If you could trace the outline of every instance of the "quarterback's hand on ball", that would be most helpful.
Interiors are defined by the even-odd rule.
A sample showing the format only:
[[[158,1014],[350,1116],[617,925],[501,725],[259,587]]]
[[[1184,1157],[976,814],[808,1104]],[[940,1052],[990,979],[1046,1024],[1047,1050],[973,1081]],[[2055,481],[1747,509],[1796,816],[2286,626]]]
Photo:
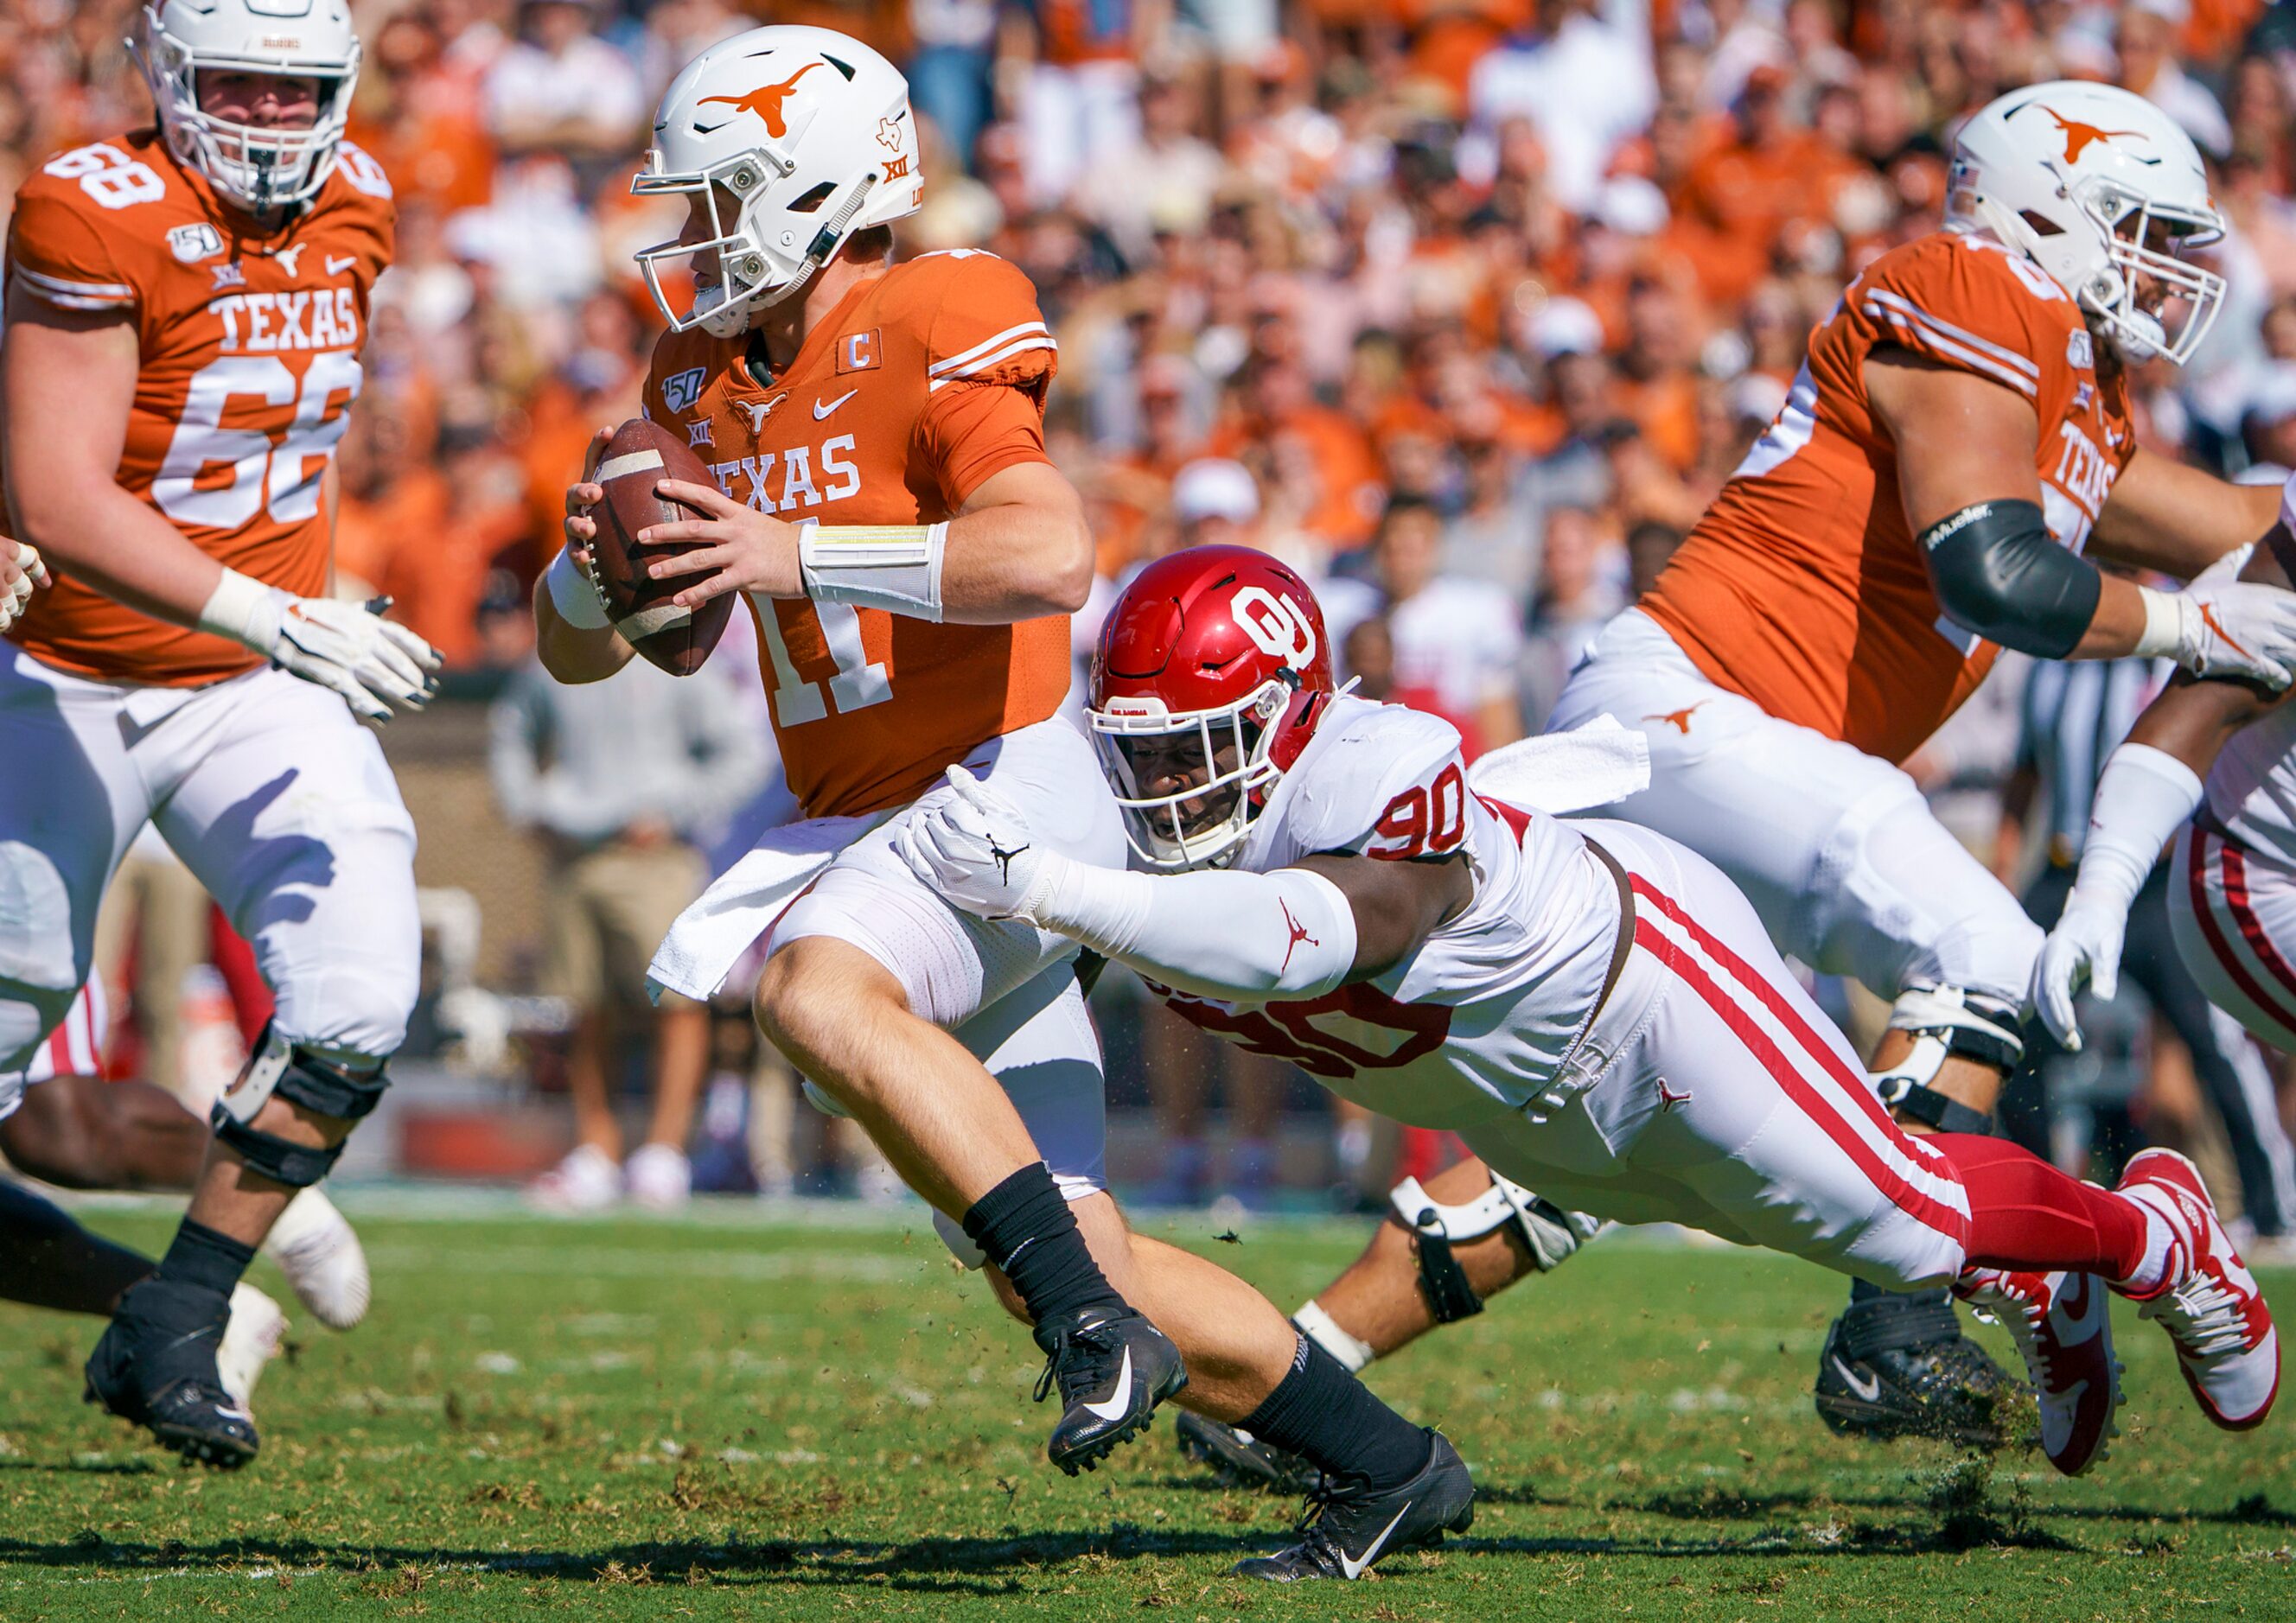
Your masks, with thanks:
[[[1024,814],[996,789],[978,780],[963,766],[952,766],[947,774],[955,794],[919,809],[897,834],[894,847],[921,879],[965,911],[989,920],[1027,915],[1050,855],[1037,847]]]
[[[594,482],[594,472],[616,430],[610,426],[597,429],[586,448],[581,479],[565,492],[563,529],[569,550],[578,553],[577,561],[586,565],[588,550],[597,537],[595,521],[589,516],[591,509],[605,500],[603,487]]]
[[[2085,982],[2099,999],[2109,1001],[2115,996],[2127,916],[2126,910],[2112,903],[2084,898],[2076,887],[2058,922],[2046,938],[2036,966],[2031,1001],[2050,1035],[2068,1051],[2079,1051],[2083,1042],[2075,1012],[2074,998]]]
[[[330,599],[296,598],[282,593],[276,640],[264,652],[291,674],[337,692],[357,715],[378,722],[390,720],[396,709],[420,710],[434,693],[441,657],[415,632],[382,618],[390,600],[382,597],[365,605]]]
[[[51,578],[36,549],[13,540],[0,539],[0,633],[8,629],[21,614],[36,589],[52,584]]]
[[[2241,581],[2237,578],[2252,548],[2239,548],[2217,561],[2167,602],[2177,611],[2175,660],[2196,676],[2233,677],[2259,682],[2276,691],[2287,687],[2296,671],[2296,594],[2267,584]]]
[[[665,479],[656,488],[660,495],[709,516],[649,526],[635,538],[644,545],[698,541],[710,544],[650,564],[648,573],[656,580],[690,576],[700,578],[676,593],[673,602],[694,610],[711,599],[729,592],[758,593],[779,599],[805,596],[800,558],[800,527],[734,502],[717,488]]]

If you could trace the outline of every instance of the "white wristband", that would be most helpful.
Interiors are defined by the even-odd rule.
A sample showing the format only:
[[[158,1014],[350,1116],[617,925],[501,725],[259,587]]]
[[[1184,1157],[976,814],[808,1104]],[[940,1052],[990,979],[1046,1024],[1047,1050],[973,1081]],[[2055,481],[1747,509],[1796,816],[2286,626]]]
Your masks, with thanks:
[[[2145,614],[2145,623],[2132,653],[2144,658],[2177,658],[2182,643],[2183,603],[2178,595],[2140,586],[2138,589]]]
[[[1049,853],[1023,906],[1022,915],[1176,989],[1203,996],[1243,1002],[1307,998],[1336,989],[1352,970],[1358,937],[1351,905],[1337,885],[1314,871],[1287,867],[1267,873],[1210,871],[1161,877],[1097,867]]]
[[[800,541],[800,559],[805,592],[814,601],[871,608],[936,622],[943,619],[942,573],[947,529],[946,521],[927,526],[824,526],[806,521]]]
[[[275,652],[282,635],[283,607],[289,594],[226,567],[195,622],[199,629],[230,639],[267,657]]]
[[[574,561],[570,551],[562,548],[548,565],[544,577],[551,601],[560,618],[570,627],[581,630],[603,629],[611,623],[596,588]]]
[[[2161,750],[2143,743],[2125,742],[2113,752],[2100,775],[2074,889],[2086,900],[2109,902],[2126,913],[2169,840],[2200,806],[2205,791],[2202,781],[2187,764]]]

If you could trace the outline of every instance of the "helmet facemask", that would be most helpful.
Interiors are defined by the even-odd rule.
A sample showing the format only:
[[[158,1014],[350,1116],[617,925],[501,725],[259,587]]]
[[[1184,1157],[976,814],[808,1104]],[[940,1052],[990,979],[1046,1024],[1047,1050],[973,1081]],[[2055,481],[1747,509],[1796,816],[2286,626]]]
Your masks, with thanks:
[[[310,202],[325,184],[344,133],[361,52],[355,39],[342,58],[250,56],[201,51],[167,29],[157,10],[145,7],[144,37],[128,44],[149,85],[164,138],[177,161],[204,176],[219,194],[259,217]],[[316,114],[309,127],[260,127],[223,119],[206,111],[200,102],[198,76],[201,71],[249,73],[317,80]]]
[[[674,332],[701,328],[717,339],[731,338],[746,330],[758,314],[791,296],[838,251],[874,186],[876,176],[866,174],[800,251],[768,240],[760,220],[774,186],[793,172],[796,165],[771,143],[730,155],[699,171],[679,173],[664,170],[660,148],[649,151],[646,168],[630,184],[635,196],[700,196],[707,201],[709,235],[696,242],[680,238],[643,250],[635,256],[650,291]],[[663,288],[661,266],[690,259],[696,271],[696,294],[690,309],[676,310]],[[826,185],[808,193],[817,208],[831,196]],[[802,213],[804,198],[780,211]],[[734,201],[732,222],[726,220],[727,197]]]
[[[2222,275],[2180,258],[2182,253],[2214,244],[2223,237],[2221,220],[2213,215],[2148,199],[2105,176],[2093,176],[2074,184],[2070,199],[2105,236],[2106,266],[2074,291],[2083,310],[2095,316],[2123,361],[2137,365],[2159,357],[2181,366],[2196,352],[2219,310],[2226,288]],[[2180,314],[2171,338],[2168,317]]]
[[[1174,714],[1153,697],[1115,697],[1088,713],[1095,746],[1122,813],[1128,843],[1142,863],[1155,871],[1175,873],[1232,862],[1283,770],[1272,758],[1279,721],[1293,700],[1295,684],[1276,677],[1234,705]],[[1147,786],[1176,776],[1184,785],[1176,791],[1152,794]]]

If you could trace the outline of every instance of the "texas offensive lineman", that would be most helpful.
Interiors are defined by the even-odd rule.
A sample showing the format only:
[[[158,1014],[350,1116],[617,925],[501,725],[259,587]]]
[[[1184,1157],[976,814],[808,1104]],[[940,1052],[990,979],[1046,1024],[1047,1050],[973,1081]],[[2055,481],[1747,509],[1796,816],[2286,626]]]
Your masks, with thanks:
[[[904,80],[875,51],[828,29],[774,26],[737,36],[696,58],[665,92],[639,193],[688,200],[685,233],[639,258],[674,329],[657,348],[644,400],[653,422],[681,426],[718,487],[659,486],[708,516],[652,528],[641,540],[699,539],[711,545],[652,566],[656,577],[691,576],[678,607],[742,591],[758,621],[779,748],[804,819],[772,832],[679,919],[651,969],[656,985],[707,998],[759,937],[771,939],[754,1005],[760,1026],[837,1108],[856,1117],[936,1212],[954,1250],[995,1266],[1003,1299],[1030,1320],[1065,1407],[1047,1452],[1067,1471],[1094,1464],[1185,1383],[1187,1404],[1276,1431],[1338,1475],[1432,1474],[1462,1519],[1472,1490],[1449,1444],[1401,1420],[1345,1372],[1311,1359],[1272,1303],[1203,1258],[1129,1234],[1104,1188],[1102,1062],[1064,937],[963,914],[915,879],[890,848],[900,825],[951,793],[943,775],[961,762],[1027,806],[1046,843],[1098,863],[1121,861],[1121,825],[1085,741],[1054,713],[1069,681],[1067,614],[1083,602],[1093,554],[1078,497],[1045,456],[1040,418],[1057,355],[1025,277],[994,255],[951,252],[892,264],[889,225],[918,207],[917,139]],[[560,680],[600,680],[629,660],[585,572],[600,488],[594,451],[586,480],[569,491],[569,546],[537,592],[542,656]],[[698,292],[687,309],[665,295],[661,266],[691,258]]]
[[[1036,841],[1025,814],[991,785],[971,782],[907,824],[897,844],[916,872],[984,917],[1029,919],[1136,969],[1185,1018],[1243,1046],[1297,1062],[1344,1097],[1414,1126],[1456,1130],[1490,1167],[1564,1205],[1621,1222],[1675,1221],[1811,1259],[1891,1290],[1940,1283],[2002,1308],[2040,1389],[2045,1446],[2058,1469],[2078,1474],[2102,1456],[2119,1376],[2093,1275],[2140,1302],[2169,1332],[2202,1408],[2227,1429],[2260,1424],[2276,1391],[2278,1348],[2267,1312],[2188,1161],[2163,1151],[2138,1156],[2115,1193],[2077,1182],[2022,1149],[1981,1135],[1909,1135],[1891,1122],[1847,1046],[1785,968],[1746,899],[1705,859],[1642,826],[1594,818],[1566,823],[1492,798],[1468,774],[1455,728],[1424,714],[1334,694],[1320,609],[1296,575],[1250,549],[1210,546],[1175,554],[1144,570],[1114,605],[1094,660],[1089,718],[1144,873],[1086,865]],[[1394,1509],[1343,1493],[1337,1549]]]
[[[324,1178],[351,1125],[377,1102],[418,987],[412,826],[373,735],[356,722],[424,703],[439,660],[425,643],[369,610],[328,599],[332,453],[359,389],[369,292],[390,257],[394,210],[381,171],[341,138],[359,48],[342,0],[164,0],[131,41],[157,106],[157,124],[53,157],[20,190],[8,238],[5,336],[0,350],[6,494],[15,534],[37,546],[55,578],[12,629],[0,678],[0,1072],[23,1070],[89,974],[97,905],[122,853],[150,820],[250,939],[278,1005],[272,1027],[213,1118],[217,1134],[184,1222],[154,1276],[127,1290],[86,1371],[92,1397],[188,1454],[231,1466],[257,1451],[253,1425],[217,1381],[216,1348],[239,1276],[293,1195]]]
[[[2177,257],[2222,233],[2199,155],[2183,132],[2143,98],[2107,86],[2062,82],[2012,92],[1975,114],[1958,135],[1945,229],[1881,257],[1815,333],[1786,404],[1649,594],[1603,631],[1562,693],[1548,727],[1564,732],[1605,714],[1646,735],[1652,785],[1608,810],[1678,840],[1721,867],[1753,905],[1778,947],[1824,972],[1849,974],[1896,1001],[1874,1078],[1908,1130],[1988,1131],[2002,1077],[2015,1062],[2041,934],[2009,893],[1933,819],[1913,780],[1897,767],[1977,687],[2002,645],[2051,658],[2111,658],[2135,652],[2284,687],[2296,660],[2296,596],[2211,577],[2173,596],[2101,575],[2081,553],[2193,578],[2271,523],[2271,492],[2234,487],[2135,445],[2124,367],[2156,356],[2181,364],[2203,337],[2224,291],[2220,278]],[[1829,1425],[1849,1432],[1933,1431],[1986,1444],[1999,1439],[2000,1373],[1960,1332],[1943,1292],[1888,1294],[1861,1282],[1823,1348],[1816,1399]],[[1390,1240],[1308,1306],[1336,1307],[1324,1339],[1363,1357],[1386,1352],[1437,1322],[1406,1254]],[[1463,1260],[1479,1294],[1531,1271],[1523,1250],[1492,1237]],[[1476,1174],[1455,1169],[1441,1197],[1462,1204]]]

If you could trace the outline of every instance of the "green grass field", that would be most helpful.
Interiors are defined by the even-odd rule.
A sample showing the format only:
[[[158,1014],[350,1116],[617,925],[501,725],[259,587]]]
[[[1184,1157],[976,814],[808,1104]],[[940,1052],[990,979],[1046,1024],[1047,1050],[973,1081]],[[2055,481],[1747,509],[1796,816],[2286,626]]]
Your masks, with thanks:
[[[1606,1619],[2296,1619],[2296,1456],[2286,1417],[2241,1439],[2212,1431],[2190,1404],[2159,1331],[2119,1315],[2130,1398],[2113,1458],[2076,1484],[2027,1453],[1985,1462],[1931,1444],[1853,1445],[1826,1434],[1804,1396],[1838,1282],[1813,1268],[1759,1254],[1610,1242],[1373,1373],[1384,1396],[1454,1436],[1482,1492],[1472,1536],[1384,1566],[1376,1582],[1278,1591],[1230,1578],[1233,1561],[1282,1542],[1292,1505],[1209,1486],[1183,1465],[1166,1424],[1076,1482],[1044,1463],[1033,1348],[947,1259],[925,1221],[805,1228],[734,1211],[679,1221],[552,1222],[463,1205],[455,1217],[364,1215],[378,1296],[369,1324],[346,1338],[312,1332],[258,1395],[265,1451],[234,1477],[184,1469],[78,1401],[94,1322],[0,1307],[0,1619],[369,1617],[1019,1618]],[[1216,1256],[1290,1307],[1354,1254],[1356,1225],[1245,1225],[1241,1244],[1219,1244],[1206,1220],[1148,1225]],[[165,1212],[102,1209],[90,1222],[146,1248],[165,1241]]]

